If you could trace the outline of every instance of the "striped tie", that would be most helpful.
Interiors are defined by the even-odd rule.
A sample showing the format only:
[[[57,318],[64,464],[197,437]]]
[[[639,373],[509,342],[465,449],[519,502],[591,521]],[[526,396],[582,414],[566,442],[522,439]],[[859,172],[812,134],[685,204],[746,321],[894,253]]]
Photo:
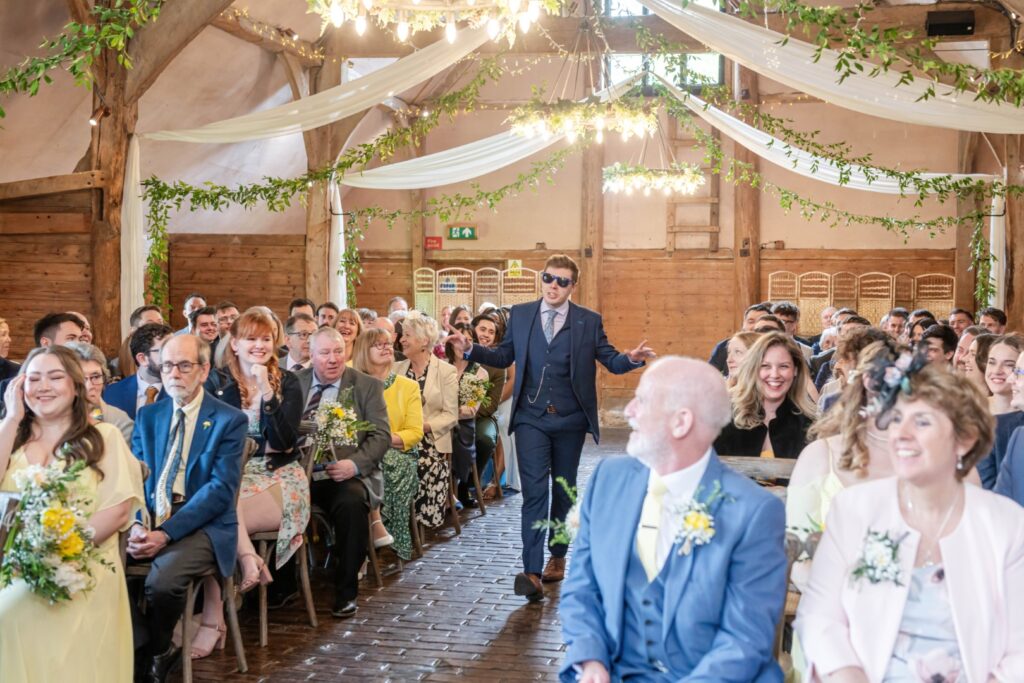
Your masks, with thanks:
[[[309,402],[302,416],[302,420],[313,420],[316,412],[322,400],[324,391],[331,385],[325,384],[316,384],[314,393],[310,397]]]
[[[181,466],[185,431],[185,413],[180,407],[175,414],[176,422],[172,430],[165,459],[166,465],[158,481],[156,507],[157,516],[156,521],[158,526],[167,520],[171,514],[171,505],[173,498],[173,486]]]

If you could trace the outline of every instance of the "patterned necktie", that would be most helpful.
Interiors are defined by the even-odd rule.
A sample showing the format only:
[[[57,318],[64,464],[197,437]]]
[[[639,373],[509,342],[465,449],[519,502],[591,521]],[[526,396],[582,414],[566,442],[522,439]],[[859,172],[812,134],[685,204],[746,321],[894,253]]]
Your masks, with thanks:
[[[154,403],[160,391],[159,386],[151,385],[146,388],[145,393],[146,400],[144,405],[150,405]]]
[[[291,372],[297,372],[303,369],[303,368],[302,364],[296,363],[290,368]]]
[[[157,520],[157,527],[167,520],[171,514],[171,505],[173,498],[173,486],[178,474],[182,460],[185,430],[185,415],[183,409],[179,408],[175,414],[176,422],[171,432],[165,459],[166,464],[158,482],[156,506]]]
[[[652,581],[657,575],[658,571],[657,562],[657,549],[663,499],[667,489],[665,483],[657,474],[652,472],[652,476],[642,508],[640,522],[636,537],[638,555],[647,575],[648,581]]]
[[[310,397],[309,402],[302,416],[302,420],[313,420],[316,412],[322,400],[324,391],[331,385],[318,383],[315,387],[315,391]]]
[[[548,316],[543,327],[543,332],[548,344],[550,344],[554,336],[554,324],[558,311],[554,309],[550,309],[544,312]]]

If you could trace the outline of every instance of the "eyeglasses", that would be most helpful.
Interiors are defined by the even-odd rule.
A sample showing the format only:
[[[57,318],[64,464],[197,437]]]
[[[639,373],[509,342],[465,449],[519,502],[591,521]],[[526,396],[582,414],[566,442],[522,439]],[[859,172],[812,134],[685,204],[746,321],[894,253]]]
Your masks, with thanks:
[[[383,351],[388,350],[393,348],[391,342],[383,342],[381,343],[377,343],[373,344],[373,348],[379,351]]]
[[[301,340],[306,340],[310,338],[313,333],[309,332],[289,332],[287,335],[297,337]]]
[[[557,281],[558,286],[562,288],[567,288],[574,282],[569,278],[556,276],[546,272],[542,272],[541,279],[544,284],[550,284]]]
[[[86,385],[87,384],[101,385],[104,384],[105,379],[103,374],[98,373],[96,374],[91,374],[84,377]]]
[[[160,367],[163,374],[170,374],[176,367],[182,375],[189,374],[194,368],[198,366],[198,363],[190,361],[181,361],[176,363],[174,362],[166,361],[161,363]]]

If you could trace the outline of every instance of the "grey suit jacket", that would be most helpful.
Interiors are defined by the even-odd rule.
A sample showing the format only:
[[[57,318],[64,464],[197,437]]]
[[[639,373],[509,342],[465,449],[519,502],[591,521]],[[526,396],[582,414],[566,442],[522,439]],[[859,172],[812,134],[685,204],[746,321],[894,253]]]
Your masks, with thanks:
[[[383,382],[350,367],[346,367],[340,381],[339,392],[351,386],[355,410],[360,419],[370,422],[377,428],[371,432],[364,432],[360,435],[359,444],[354,453],[349,456],[359,470],[359,477],[367,488],[372,508],[378,506],[383,492],[383,477],[380,466],[390,444],[390,427],[386,406],[383,395]],[[311,367],[294,374],[298,379],[302,393],[304,406],[308,401],[313,382],[313,369]]]

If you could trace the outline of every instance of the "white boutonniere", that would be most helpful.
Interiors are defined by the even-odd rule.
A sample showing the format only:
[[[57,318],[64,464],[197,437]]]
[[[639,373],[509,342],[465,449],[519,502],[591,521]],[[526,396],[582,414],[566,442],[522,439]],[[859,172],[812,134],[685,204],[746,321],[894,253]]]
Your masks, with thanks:
[[[701,546],[710,543],[716,533],[714,516],[710,512],[711,505],[721,498],[732,500],[727,495],[723,493],[720,481],[716,480],[708,497],[703,501],[698,500],[700,487],[695,493],[693,498],[685,504],[672,507],[673,527],[676,531],[673,543],[680,545],[678,555],[689,555],[695,546]]]
[[[209,420],[205,420],[202,424],[204,430],[208,429],[212,426],[212,422]]]
[[[853,580],[867,579],[872,585],[884,582],[891,582],[898,586],[902,586],[902,573],[899,561],[899,548],[906,535],[895,538],[887,531],[883,532],[875,531],[869,528],[866,533],[861,554],[851,574]]]

